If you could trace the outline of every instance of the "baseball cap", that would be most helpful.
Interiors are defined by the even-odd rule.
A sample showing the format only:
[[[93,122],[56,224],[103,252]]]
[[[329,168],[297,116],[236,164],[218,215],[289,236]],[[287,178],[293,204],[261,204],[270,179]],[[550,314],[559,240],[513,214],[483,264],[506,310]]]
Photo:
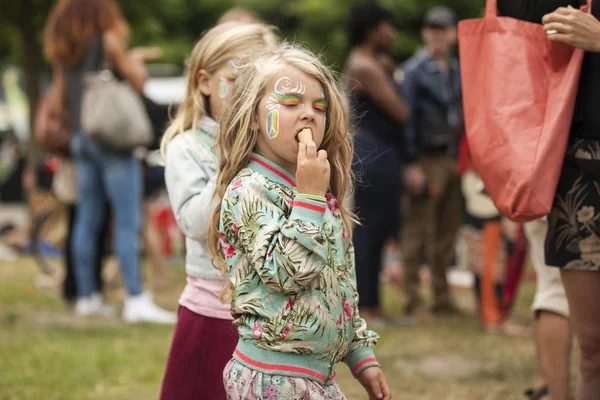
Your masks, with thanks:
[[[456,15],[452,10],[447,7],[441,6],[436,6],[429,10],[425,15],[423,22],[423,26],[434,27],[439,27],[443,28],[454,27],[457,23],[457,19]]]

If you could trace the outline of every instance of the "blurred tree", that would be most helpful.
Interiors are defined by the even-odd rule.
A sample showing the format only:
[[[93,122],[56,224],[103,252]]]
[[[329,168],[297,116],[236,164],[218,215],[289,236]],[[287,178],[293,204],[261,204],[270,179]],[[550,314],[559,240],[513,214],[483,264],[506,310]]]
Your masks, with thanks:
[[[0,15],[0,61],[7,61],[22,65],[25,90],[29,107],[29,126],[33,128],[36,107],[40,93],[40,83],[42,56],[41,36],[46,19],[53,2],[52,0],[21,0],[17,2],[4,2],[2,11]],[[39,149],[31,139],[27,149],[27,163],[31,169],[39,156]],[[1,67],[5,63],[0,63]]]
[[[0,15],[0,58],[1,66],[8,62],[21,64],[23,69],[25,90],[31,110],[35,110],[35,106],[39,97],[40,86],[39,79],[41,71],[42,57],[41,35],[49,10],[55,1],[49,0],[21,0],[17,2],[4,2],[2,11]],[[30,117],[32,127],[34,117]]]
[[[163,62],[173,62],[181,64],[202,32],[210,28],[227,9],[236,6],[243,7],[253,11],[265,22],[277,26],[284,38],[304,43],[314,51],[321,53],[328,62],[338,69],[343,66],[348,49],[347,45],[345,21],[350,7],[366,0],[297,0],[293,1],[281,0],[148,0],[144,2],[121,2],[125,14],[132,27],[132,44],[160,45],[164,50]],[[393,55],[398,62],[405,60],[413,53],[420,43],[420,32],[422,17],[429,8],[438,5],[445,5],[453,9],[461,19],[477,17],[484,6],[485,0],[380,0],[379,2],[390,9],[395,15],[399,31],[399,35]]]

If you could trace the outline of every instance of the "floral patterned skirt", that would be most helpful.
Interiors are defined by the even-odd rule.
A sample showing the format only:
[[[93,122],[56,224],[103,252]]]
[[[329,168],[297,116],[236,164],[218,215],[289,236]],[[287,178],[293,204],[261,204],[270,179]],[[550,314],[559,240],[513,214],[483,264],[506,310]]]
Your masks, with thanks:
[[[250,369],[236,360],[232,359],[226,366],[223,372],[223,379],[228,400],[347,400],[336,382],[323,386],[316,382],[303,378],[275,375],[271,375]]]
[[[552,210],[548,218],[548,232],[545,244],[546,264],[571,270],[600,271],[600,140],[572,139],[569,144],[557,189]]]

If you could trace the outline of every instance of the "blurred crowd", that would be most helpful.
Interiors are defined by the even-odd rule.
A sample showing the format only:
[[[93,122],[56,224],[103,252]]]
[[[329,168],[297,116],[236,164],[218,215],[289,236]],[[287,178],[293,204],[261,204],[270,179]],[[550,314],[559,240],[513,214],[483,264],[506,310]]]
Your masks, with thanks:
[[[354,170],[357,181],[354,204],[361,223],[356,229],[357,269],[362,308],[366,318],[382,324],[393,322],[393,318],[381,308],[380,277],[403,282],[406,297],[406,315],[422,317],[428,314],[419,287],[420,278],[431,279],[433,294],[432,314],[458,312],[451,297],[447,276],[450,269],[470,269],[477,287],[483,264],[483,226],[485,222],[501,220],[468,160],[468,148],[463,136],[459,67],[455,57],[458,17],[447,7],[435,7],[425,15],[422,26],[422,45],[411,58],[398,65],[390,54],[399,29],[392,14],[383,8],[354,7],[348,18],[347,27],[350,50],[341,76],[353,111],[353,131],[355,143]],[[4,210],[28,198],[33,218],[24,227],[23,218],[14,221],[6,217],[3,238],[5,258],[14,257],[13,249],[30,250],[42,259],[55,250],[63,250],[66,269],[56,268],[64,281],[64,297],[72,305],[76,298],[74,256],[85,243],[98,242],[97,248],[87,250],[95,265],[84,269],[96,272],[95,287],[102,288],[102,267],[115,251],[108,268],[124,263],[139,269],[137,258],[148,256],[152,270],[152,286],[166,286],[165,269],[169,256],[182,255],[183,238],[172,230],[175,226],[164,187],[164,168],[157,149],[171,115],[184,97],[183,77],[165,78],[147,72],[161,56],[161,49],[140,47],[128,50],[124,48],[113,50],[123,58],[114,61],[113,72],[139,92],[152,127],[153,140],[131,152],[129,177],[114,189],[109,189],[108,156],[98,154],[98,164],[87,173],[75,160],[75,140],[70,140],[67,152],[45,142],[55,138],[38,136],[42,150],[46,150],[31,169],[19,156],[19,128],[6,125],[3,137],[4,164],[12,169],[6,175],[2,193]],[[494,244],[498,249],[495,284],[498,289],[503,283],[512,243],[517,240],[515,227],[506,222]],[[46,35],[45,50],[56,76],[73,61],[61,53],[60,36]],[[256,15],[245,9],[233,9],[222,16],[219,23],[234,21],[249,23],[257,20]],[[116,207],[133,206],[125,214],[143,216],[138,220],[126,221],[127,228],[120,228]],[[92,44],[85,62],[90,70],[100,60],[102,49]],[[125,231],[130,239],[139,231],[139,240],[127,239],[119,254],[116,235]],[[56,78],[46,88],[42,103],[54,94],[61,80]],[[110,15],[126,36],[127,25],[116,9]],[[55,10],[48,23],[47,32],[63,23]],[[78,95],[67,96],[69,109],[77,109]],[[85,213],[79,219],[94,222],[77,228],[77,212]],[[111,192],[134,196],[111,199]],[[122,166],[115,174],[125,176],[126,167]],[[94,236],[74,235],[79,229]],[[85,30],[81,34],[92,37],[94,32]],[[423,266],[430,271],[429,275],[420,273]],[[75,14],[61,18],[83,18]],[[395,318],[396,322],[405,323],[409,320]],[[137,248],[136,256],[126,252]],[[71,130],[80,128],[72,123]],[[82,43],[92,40],[84,37]]]

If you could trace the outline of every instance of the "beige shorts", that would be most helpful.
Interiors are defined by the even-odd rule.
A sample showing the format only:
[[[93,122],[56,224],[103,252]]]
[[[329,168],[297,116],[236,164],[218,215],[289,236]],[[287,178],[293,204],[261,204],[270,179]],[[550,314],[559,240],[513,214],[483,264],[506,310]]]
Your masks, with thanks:
[[[526,223],[524,226],[526,235],[529,242],[530,253],[530,257],[535,269],[537,277],[537,281],[536,292],[532,307],[534,312],[543,311],[548,311],[556,313],[568,319],[569,313],[568,304],[565,293],[560,274],[560,269],[556,267],[550,267],[545,264],[545,256],[544,251],[545,239],[548,228],[546,220],[541,219]]]

